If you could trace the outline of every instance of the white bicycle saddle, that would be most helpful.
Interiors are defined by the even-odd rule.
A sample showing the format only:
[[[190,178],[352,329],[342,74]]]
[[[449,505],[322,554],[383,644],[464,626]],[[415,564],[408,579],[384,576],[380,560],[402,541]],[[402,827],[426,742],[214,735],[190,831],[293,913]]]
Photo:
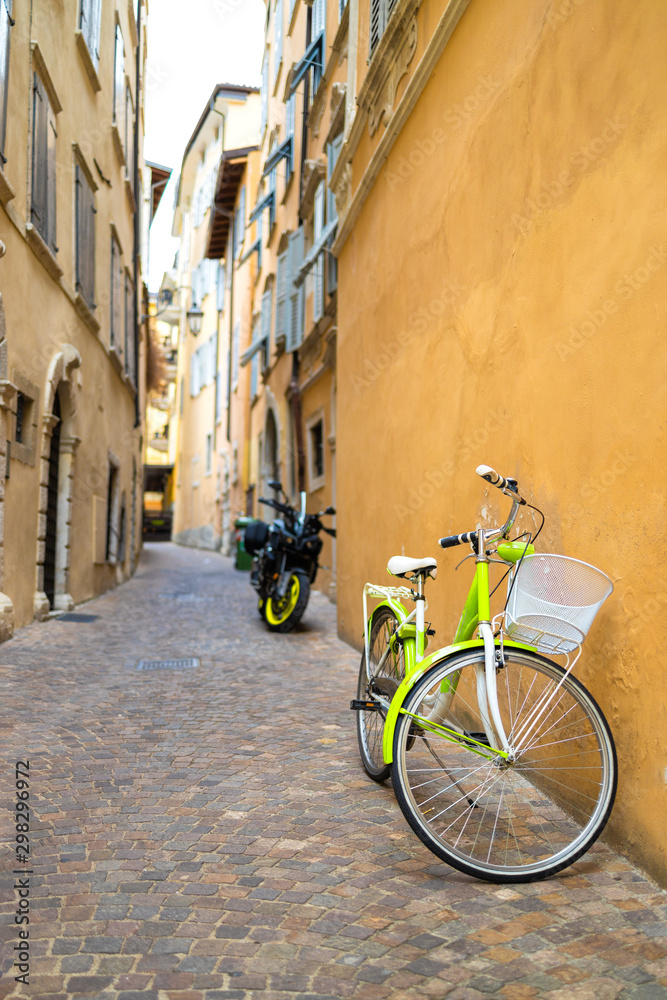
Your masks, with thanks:
[[[387,566],[388,572],[393,575],[399,577],[404,577],[408,575],[413,575],[419,571],[426,571],[426,575],[436,580],[437,572],[437,562],[435,558],[430,557],[418,559],[402,556],[395,556],[389,559]]]

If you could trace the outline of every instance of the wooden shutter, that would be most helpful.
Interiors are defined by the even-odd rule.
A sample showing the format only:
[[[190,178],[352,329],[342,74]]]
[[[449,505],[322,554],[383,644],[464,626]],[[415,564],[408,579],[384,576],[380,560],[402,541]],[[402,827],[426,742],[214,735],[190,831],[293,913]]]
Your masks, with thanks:
[[[272,305],[273,295],[271,289],[263,294],[262,298],[261,313],[261,335],[263,340],[262,357],[262,369],[266,369],[269,363],[270,353],[271,333]]]
[[[4,152],[6,133],[7,109],[8,77],[10,50],[11,19],[12,11],[12,0],[0,0],[0,162],[6,162]]]
[[[278,341],[285,338],[286,334],[286,311],[287,289],[288,267],[288,250],[280,254],[277,259],[276,280],[276,315],[275,338]]]
[[[56,140],[57,136],[55,116],[51,107],[47,105],[47,146],[46,150],[47,168],[47,216],[46,241],[52,251],[56,253],[58,249],[56,242]]]
[[[99,40],[100,28],[101,0],[81,0],[80,27],[84,37],[95,68],[99,66]]]
[[[123,324],[123,271],[121,261],[120,247],[116,239],[112,234],[111,241],[111,312],[110,335],[110,344],[123,354],[122,334]]]
[[[75,169],[76,238],[76,288],[91,309],[95,307],[94,297],[95,271],[95,221],[94,194],[81,165],[77,163]]]
[[[43,238],[47,241],[48,161],[47,155],[48,135],[48,100],[44,86],[38,76],[34,73],[33,82],[33,131],[32,156],[31,221]]]
[[[268,50],[265,54],[262,66],[261,99],[261,126],[260,135],[263,135],[268,119],[268,73],[269,57]]]
[[[313,270],[314,278],[313,319],[315,323],[322,317],[324,309],[324,255],[320,252],[315,261]],[[324,225],[324,207],[325,185],[322,181],[316,189],[314,200],[313,233],[314,245],[320,241]]]
[[[221,259],[218,264],[217,277],[217,310],[220,312],[224,311],[225,301],[225,267],[224,263]]]

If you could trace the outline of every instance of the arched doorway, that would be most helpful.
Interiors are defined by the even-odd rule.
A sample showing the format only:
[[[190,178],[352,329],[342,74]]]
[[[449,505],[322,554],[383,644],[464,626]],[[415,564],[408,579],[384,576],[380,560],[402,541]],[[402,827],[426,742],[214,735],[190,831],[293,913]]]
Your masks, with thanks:
[[[44,548],[44,562],[43,566],[44,580],[43,589],[51,608],[54,608],[55,598],[57,546],[58,534],[58,494],[60,455],[61,421],[61,406],[58,392],[56,392],[52,408],[54,423],[51,434],[48,463],[47,488],[46,528]]]
[[[40,506],[38,517],[37,548],[37,574],[34,607],[35,619],[42,620],[53,610],[71,610],[75,603],[69,593],[70,539],[72,516],[72,493],[75,449],[80,441],[76,434],[76,396],[75,371],[81,364],[81,357],[73,345],[65,345],[50,363],[46,381],[42,422],[41,467],[40,487],[42,495],[45,499]]]
[[[278,425],[273,410],[270,406],[266,413],[264,433],[262,442],[261,459],[262,479],[261,483],[262,495],[273,496],[273,491],[268,487],[268,483],[273,480],[280,480],[279,439]],[[264,514],[268,513],[267,507]]]

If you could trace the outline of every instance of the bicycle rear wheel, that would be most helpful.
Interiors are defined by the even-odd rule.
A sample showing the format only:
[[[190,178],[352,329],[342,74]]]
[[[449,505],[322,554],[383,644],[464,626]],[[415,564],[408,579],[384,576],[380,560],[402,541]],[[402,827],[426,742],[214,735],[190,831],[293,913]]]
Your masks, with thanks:
[[[377,706],[373,711],[357,710],[357,733],[360,755],[365,770],[372,779],[379,782],[385,781],[390,776],[391,766],[384,763],[383,752],[384,728],[387,708],[379,701],[378,696],[389,702],[405,675],[403,648],[402,643],[391,639],[399,623],[397,617],[389,608],[381,606],[372,614],[369,639],[370,669],[366,669],[366,653],[362,653],[357,692],[358,699],[374,700]]]
[[[484,663],[483,650],[472,650],[429,670],[408,695],[402,709],[441,726],[437,733],[424,726],[415,734],[415,721],[409,714],[400,714],[394,737],[393,783],[399,804],[414,833],[442,860],[469,875],[492,882],[525,882],[543,879],[560,871],[581,857],[600,835],[610,815],[616,791],[617,769],[614,742],[601,710],[586,688],[557,664],[534,653],[505,649],[505,665],[497,671],[499,707],[514,759],[506,760],[488,745],[477,700],[477,672]]]

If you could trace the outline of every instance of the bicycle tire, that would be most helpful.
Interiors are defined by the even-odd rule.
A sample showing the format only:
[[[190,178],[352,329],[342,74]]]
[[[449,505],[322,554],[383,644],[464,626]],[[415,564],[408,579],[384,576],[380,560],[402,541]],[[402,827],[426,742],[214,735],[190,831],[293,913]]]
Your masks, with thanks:
[[[285,633],[293,631],[303,615],[308,602],[310,590],[310,583],[307,573],[298,570],[292,572],[287,585],[285,597],[282,601],[276,601],[271,595],[266,599],[263,606],[264,619],[270,631]]]
[[[488,747],[476,698],[476,666],[484,661],[483,650],[471,650],[428,671],[407,695],[402,709],[421,716],[436,711],[430,718],[448,729],[447,736],[422,729],[415,738],[414,719],[400,713],[394,736],[392,778],[399,806],[414,832],[437,857],[459,870],[482,880],[499,883],[519,883],[544,879],[575,863],[599,837],[610,815],[616,793],[617,763],[613,738],[599,706],[583,685],[559,665],[533,652],[505,649],[505,666],[497,670],[499,706],[510,745],[516,744],[516,760],[510,764]],[[450,707],[433,708],[433,697],[455,685],[460,670]],[[539,697],[551,693],[551,699],[537,719],[536,707]]]
[[[369,640],[369,648],[371,667],[370,678],[366,669],[366,651],[362,653],[357,690],[357,696],[360,700],[373,699],[373,694],[379,692],[390,699],[405,675],[403,649],[401,642],[390,646],[391,637],[399,623],[396,614],[385,606],[380,606],[371,617]],[[384,782],[391,774],[391,765],[384,763],[382,747],[386,714],[386,708],[380,707],[372,711],[358,710],[356,719],[359,750],[362,763],[367,774],[376,782]]]

